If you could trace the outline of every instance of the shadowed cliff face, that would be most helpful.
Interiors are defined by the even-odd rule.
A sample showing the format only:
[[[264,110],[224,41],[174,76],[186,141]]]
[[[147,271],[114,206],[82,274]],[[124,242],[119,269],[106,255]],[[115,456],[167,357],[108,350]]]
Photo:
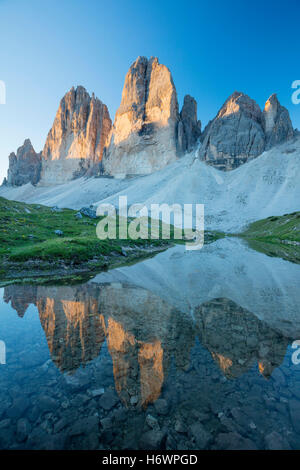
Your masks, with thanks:
[[[272,330],[247,310],[239,306],[234,302],[225,298],[220,298],[204,303],[196,309],[195,316],[198,334],[201,342],[211,353],[213,358],[216,362],[227,378],[234,378],[238,377],[257,364],[260,372],[265,378],[269,378],[276,367],[280,366],[285,356],[287,347],[291,340]]]
[[[113,283],[109,284],[90,283],[81,286],[69,287],[32,287],[10,286],[5,288],[4,299],[16,309],[19,315],[23,316],[29,303],[34,303],[37,307],[53,362],[63,372],[72,373],[98,356],[105,341],[112,359],[115,387],[120,398],[126,406],[145,407],[159,398],[172,361],[178,370],[189,370],[191,350],[198,335],[201,345],[209,350],[213,358],[226,377],[235,378],[240,376],[257,364],[261,374],[268,378],[276,367],[282,363],[289,339],[271,329],[250,312],[226,298],[215,299],[198,306],[194,313],[195,322],[188,316],[179,311],[146,289],[130,285]]]
[[[267,101],[263,113],[255,101],[245,94],[240,92],[234,92],[226,101],[216,116],[206,127],[202,136],[202,145],[199,156],[203,160],[207,163],[221,170],[231,170],[236,168],[242,164],[260,155],[263,151],[288,140],[293,137],[294,133],[288,111],[278,101],[276,95],[272,95]]]
[[[9,167],[7,175],[7,184],[14,186],[20,186],[25,184],[30,183],[34,185],[38,183],[40,178],[41,168],[41,153],[36,153],[29,139],[26,139],[21,147],[18,148],[17,153],[11,153],[9,156]]]

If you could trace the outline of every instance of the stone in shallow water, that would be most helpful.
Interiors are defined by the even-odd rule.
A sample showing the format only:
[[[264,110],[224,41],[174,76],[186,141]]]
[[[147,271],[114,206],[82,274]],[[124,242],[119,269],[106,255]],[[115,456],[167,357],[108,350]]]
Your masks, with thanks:
[[[101,426],[104,431],[108,431],[109,430],[113,427],[112,419],[109,417],[107,417],[100,420],[100,422]]]
[[[54,399],[51,397],[47,395],[43,395],[39,397],[37,401],[37,404],[40,410],[44,413],[56,410],[58,406],[58,402]]]
[[[269,450],[291,450],[291,448],[287,440],[277,432],[273,430],[273,432],[269,434],[265,437],[266,449]]]
[[[108,411],[110,410],[117,404],[119,400],[117,396],[114,391],[111,390],[104,393],[101,397],[99,402],[101,407],[105,410]]]
[[[291,420],[293,424],[294,428],[296,432],[300,432],[300,401],[293,399],[292,398],[289,402],[289,405]]]
[[[140,449],[149,450],[151,450],[160,449],[161,447],[162,442],[165,435],[162,431],[156,430],[150,430],[143,434],[140,440],[139,445]]]
[[[56,433],[60,432],[63,428],[67,426],[68,422],[67,421],[63,416],[60,420],[55,423],[54,428],[54,433]]]
[[[90,393],[92,397],[96,397],[100,396],[104,394],[104,388],[100,388],[100,389],[91,390]]]
[[[125,421],[127,417],[127,410],[123,408],[118,409],[114,410],[112,416],[116,423],[120,423]]]
[[[26,446],[28,449],[51,450],[60,450],[64,449],[68,447],[69,441],[67,434],[63,433],[53,434],[55,435],[50,435],[46,432],[40,427],[36,427],[29,436]]]
[[[17,427],[16,440],[20,443],[26,441],[31,430],[31,426],[27,419],[25,418],[20,418],[17,423]]]
[[[276,385],[284,386],[285,383],[285,379],[284,375],[280,369],[275,369],[272,375],[272,379],[276,382]]]
[[[208,446],[212,439],[212,435],[207,431],[206,430],[201,423],[194,423],[190,428],[191,433],[194,439],[198,450],[204,449]]]
[[[38,418],[40,413],[39,409],[36,405],[32,407],[30,407],[27,411],[26,415],[30,422],[34,423]]]
[[[1,421],[0,422],[0,449],[5,449],[9,448],[12,443],[13,439],[13,436],[14,432],[12,423],[10,419],[6,419]]]
[[[160,429],[159,424],[156,418],[149,414],[146,417],[146,422],[149,427],[154,430],[158,430]]]
[[[25,411],[26,411],[30,404],[29,400],[26,398],[21,398],[23,397],[15,399],[12,405],[7,411],[7,416],[12,419],[21,418]]]
[[[243,438],[242,436],[235,432],[228,433],[220,433],[216,440],[217,448],[224,450],[257,450],[255,443],[251,440],[247,438]]]
[[[133,406],[138,404],[139,400],[138,396],[132,396],[130,399],[130,404],[133,405]]]
[[[175,424],[174,428],[176,432],[181,433],[186,433],[187,431],[187,429],[184,423],[179,419],[175,422]]]
[[[83,434],[98,433],[99,429],[99,420],[97,416],[88,416],[90,417],[83,418],[74,423],[69,430],[69,435],[74,436]]]
[[[167,415],[169,411],[169,407],[168,402],[164,399],[158,399],[154,404],[155,410],[156,410],[158,414],[163,415]]]

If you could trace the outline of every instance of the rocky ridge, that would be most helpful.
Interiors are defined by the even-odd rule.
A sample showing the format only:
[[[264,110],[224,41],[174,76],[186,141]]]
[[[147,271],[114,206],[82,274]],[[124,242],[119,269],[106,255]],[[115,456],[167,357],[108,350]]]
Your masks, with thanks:
[[[202,145],[199,154],[200,159],[220,170],[231,170],[256,157],[272,147],[288,140],[294,136],[294,132],[287,109],[281,106],[275,94],[270,97],[266,103],[263,113],[258,104],[247,95],[240,92],[234,92],[226,101],[216,116],[206,127],[201,137]]]
[[[126,76],[120,106],[116,114],[113,126],[106,106],[93,93],[91,97],[83,86],[74,87],[62,98],[52,127],[49,132],[42,154],[36,154],[28,139],[18,151],[20,153],[10,155],[8,176],[3,183],[14,186],[28,183],[46,185],[53,185],[65,182],[84,175],[89,176],[105,174],[109,176],[120,177],[150,174],[175,161],[187,152],[195,151],[199,145],[198,158],[220,170],[231,170],[257,157],[265,151],[290,139],[296,135],[289,116],[288,110],[279,103],[276,94],[271,95],[262,111],[256,102],[244,93],[235,92],[228,98],[215,117],[201,133],[201,123],[197,117],[197,101],[187,94],[180,112],[179,108],[176,89],[169,69],[158,61],[157,57],[138,57],[131,66]]]

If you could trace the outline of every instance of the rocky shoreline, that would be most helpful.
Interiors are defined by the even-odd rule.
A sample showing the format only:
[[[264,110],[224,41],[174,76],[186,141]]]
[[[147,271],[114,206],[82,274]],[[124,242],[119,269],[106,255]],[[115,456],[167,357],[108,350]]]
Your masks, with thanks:
[[[46,261],[38,260],[30,260],[22,262],[18,262],[3,261],[2,266],[4,274],[0,275],[0,288],[10,284],[30,284],[34,283],[41,284],[47,284],[55,282],[63,283],[82,282],[93,277],[99,272],[131,264],[156,255],[173,245],[172,243],[166,243],[159,247],[127,247],[123,249],[121,254],[116,252],[112,253],[108,256],[104,256],[80,263],[68,263],[63,260]]]

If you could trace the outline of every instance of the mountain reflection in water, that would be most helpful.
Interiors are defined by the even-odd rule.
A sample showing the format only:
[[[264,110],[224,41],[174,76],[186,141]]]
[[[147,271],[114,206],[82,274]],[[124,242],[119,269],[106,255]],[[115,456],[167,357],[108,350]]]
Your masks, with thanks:
[[[208,349],[218,366],[227,378],[237,378],[257,363],[260,373],[267,379],[283,361],[290,339],[273,330],[248,311],[226,298],[214,299],[201,305],[195,309],[194,320],[189,316],[179,311],[149,291],[139,287],[114,283],[100,285],[90,283],[74,287],[53,287],[13,286],[5,287],[4,300],[10,303],[22,318],[31,302],[37,307],[41,324],[45,333],[51,357],[56,366],[63,372],[73,373],[99,355],[105,340],[112,359],[115,387],[123,403],[129,407],[131,397],[139,397],[133,404],[144,407],[159,397],[173,357],[176,368],[188,371],[191,351],[197,336],[203,346]]]
[[[137,264],[101,273],[85,284],[73,286],[30,286],[12,285],[4,288],[0,306],[0,340],[5,341],[7,354],[6,365],[0,365],[0,449],[168,449],[172,450],[219,449],[300,449],[300,367],[293,359],[293,341],[300,339],[300,266],[255,252],[237,239],[224,239],[190,254],[180,245]]]
[[[20,316],[24,316],[27,307],[31,302],[37,307],[41,324],[45,333],[52,360],[61,371],[73,373],[79,366],[83,366],[99,355],[105,339],[113,362],[113,370],[116,390],[124,404],[130,406],[130,396],[138,397],[138,405],[144,406],[158,399],[173,356],[177,367],[184,370],[189,366],[190,351],[194,343],[195,333],[191,318],[183,314],[150,292],[142,288],[114,283],[101,285],[89,283],[78,287],[29,287],[10,286],[5,288],[4,299],[14,307]]]

